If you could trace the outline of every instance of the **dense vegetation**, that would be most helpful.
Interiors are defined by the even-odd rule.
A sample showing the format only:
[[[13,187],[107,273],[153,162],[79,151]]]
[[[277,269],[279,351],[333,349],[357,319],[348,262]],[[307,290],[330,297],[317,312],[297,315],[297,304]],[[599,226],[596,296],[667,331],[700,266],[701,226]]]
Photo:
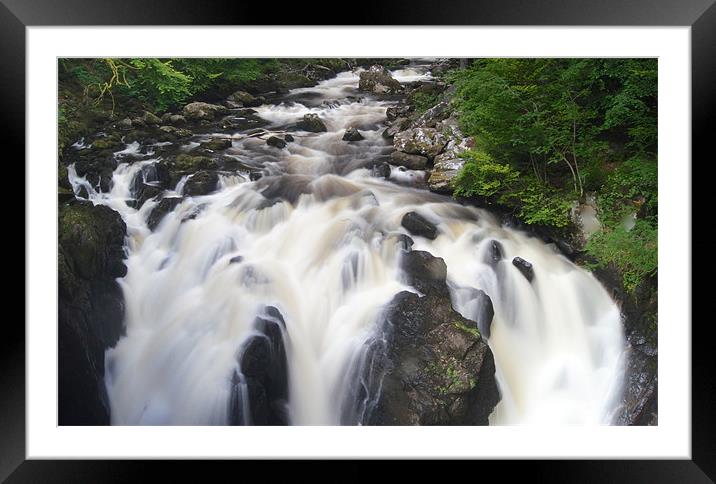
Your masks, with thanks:
[[[131,59],[105,58],[86,59],[74,58],[58,60],[59,96],[59,147],[61,152],[66,144],[82,133],[84,125],[91,124],[99,117],[110,117],[129,112],[140,112],[145,109],[157,115],[178,108],[192,100],[217,100],[227,96],[237,89],[248,89],[256,83],[272,80],[274,85],[297,87],[310,84],[308,68],[332,71],[342,70],[351,66],[343,59],[280,59],[206,58],[135,58]]]
[[[571,228],[570,208],[585,200],[585,193],[595,193],[602,230],[588,240],[585,251],[593,256],[595,267],[613,265],[622,273],[625,288],[631,292],[645,276],[655,274],[657,262],[657,61],[653,59],[478,59],[466,69],[452,71],[447,77],[457,87],[452,103],[459,113],[462,131],[475,137],[476,147],[462,156],[468,161],[454,181],[456,195],[483,198],[513,210],[525,223],[542,226],[563,234]]]

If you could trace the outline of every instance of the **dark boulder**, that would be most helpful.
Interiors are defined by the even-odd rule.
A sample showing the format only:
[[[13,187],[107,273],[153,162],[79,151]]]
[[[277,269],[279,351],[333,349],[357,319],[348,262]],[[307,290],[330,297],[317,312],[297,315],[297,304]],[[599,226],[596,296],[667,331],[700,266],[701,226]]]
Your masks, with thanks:
[[[383,162],[383,163],[374,166],[372,172],[373,176],[381,178],[389,178],[391,173],[391,169],[388,163]]]
[[[529,282],[532,282],[534,275],[533,267],[531,263],[525,260],[520,257],[516,257],[512,259],[512,263],[524,276]]]
[[[294,141],[294,137],[290,134],[285,134],[284,136],[284,140],[287,142],[292,142]]]
[[[296,129],[303,131],[314,132],[326,132],[327,128],[324,122],[320,119],[318,115],[313,113],[310,113],[303,116],[302,120],[295,125]]]
[[[207,149],[213,151],[219,151],[227,149],[232,146],[232,141],[228,139],[214,139],[201,143],[201,148]]]
[[[475,323],[464,318],[452,308],[444,274],[435,268],[445,267],[444,262],[425,253],[409,252],[404,257],[413,255],[413,284],[423,288],[424,296],[405,291],[397,294],[385,310],[384,323],[378,335],[370,342],[364,358],[354,371],[356,384],[343,408],[343,423],[378,425],[487,425],[489,415],[499,400],[493,356],[488,346],[474,327]],[[416,267],[421,263],[426,266],[422,269]]]
[[[495,266],[499,261],[503,259],[504,255],[504,249],[501,243],[495,240],[492,240],[488,242],[487,252],[485,258],[485,262],[490,265]]]
[[[424,217],[416,212],[407,212],[401,220],[401,225],[413,235],[420,236],[433,240],[437,238],[438,230],[436,226]]]
[[[484,291],[474,288],[467,288],[466,300],[464,314],[470,319],[476,322],[477,327],[480,333],[486,338],[490,338],[491,334],[491,326],[494,316],[494,308],[490,297]]]
[[[114,346],[123,332],[123,303],[122,292],[115,279],[126,274],[123,249],[126,226],[118,213],[105,206],[82,202],[60,205],[58,224],[58,375],[59,425],[109,425],[109,407],[104,381],[104,353],[107,348]]]
[[[172,168],[181,172],[195,172],[200,170],[213,169],[219,168],[216,160],[207,156],[199,155],[191,155],[183,153],[178,155],[177,155],[175,159],[170,161]]]
[[[230,404],[231,422],[240,423],[249,422],[253,425],[288,425],[286,409],[288,394],[288,375],[286,353],[284,341],[285,322],[279,311],[273,307],[267,307],[264,311],[254,322],[254,334],[243,344],[238,357],[241,374],[235,374],[232,380],[234,387]],[[243,412],[242,398],[248,398],[248,404],[251,414],[248,419],[239,415]],[[242,385],[246,396],[241,395]]]
[[[212,171],[199,171],[188,178],[184,186],[183,194],[187,196],[197,196],[206,195],[216,190],[219,181],[217,173]]]
[[[266,144],[273,147],[280,149],[281,149],[285,148],[287,144],[286,141],[280,138],[275,136],[272,136],[267,139]]]
[[[347,129],[346,129],[344,134],[342,138],[343,141],[346,141],[351,142],[363,140],[364,138],[357,128],[351,127]]]
[[[147,225],[149,229],[153,231],[157,227],[164,217],[166,215],[171,212],[181,203],[182,199],[179,197],[170,197],[161,199],[159,203],[153,208],[147,220]]]

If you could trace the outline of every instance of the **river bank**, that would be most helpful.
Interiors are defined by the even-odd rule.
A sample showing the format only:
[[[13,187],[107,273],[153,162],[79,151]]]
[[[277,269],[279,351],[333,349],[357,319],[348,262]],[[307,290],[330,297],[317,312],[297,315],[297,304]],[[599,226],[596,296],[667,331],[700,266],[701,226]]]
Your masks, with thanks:
[[[72,408],[77,415],[96,415],[94,422],[107,423],[110,409],[103,391],[105,377],[104,350],[114,346],[125,331],[121,324],[126,309],[115,293],[98,286],[124,274],[104,251],[124,245],[124,233],[133,241],[144,241],[188,197],[203,197],[244,180],[261,184],[282,173],[273,169],[282,152],[299,138],[329,131],[330,121],[312,114],[282,118],[287,113],[271,108],[281,103],[339,108],[346,102],[339,94],[333,99],[314,95],[310,89],[286,92],[292,84],[274,86],[275,90],[235,91],[221,105],[196,101],[160,116],[143,110],[121,112],[124,117],[86,126],[86,132],[92,134],[63,150],[58,179],[60,202],[60,282],[68,290],[60,293],[60,327],[72,329],[62,339],[71,350],[61,350],[61,382],[63,356],[77,358],[77,348],[88,348],[85,362],[70,361],[65,365],[71,374],[81,367],[84,388],[98,388],[101,406],[90,402],[86,413],[77,404],[78,390],[70,390],[66,401],[60,388],[61,408]],[[459,155],[471,147],[471,140],[460,132],[458,114],[450,109],[450,85],[416,73],[396,81],[388,71],[376,66],[360,78],[359,91],[391,104],[387,109],[379,107],[387,118],[365,113],[366,119],[342,130],[341,149],[370,135],[372,149],[339,152],[330,171],[345,176],[358,169],[368,169],[376,179],[450,195],[450,182],[465,162]],[[426,334],[441,334],[449,340],[470,338],[453,349],[441,347],[437,339],[422,365],[435,369],[425,380],[412,382],[424,397],[406,401],[397,410],[373,401],[380,422],[415,423],[467,423],[469,404],[480,395],[494,394],[488,378],[479,378],[480,386],[470,382],[470,377],[490,365],[484,356],[489,350],[480,337],[462,329],[469,323],[449,324],[460,319],[448,304],[439,319],[449,323],[438,328],[423,328]],[[628,339],[640,356],[629,359],[629,396],[619,423],[654,423],[656,380],[655,324],[645,325],[644,320],[655,300],[644,302],[620,286],[622,279],[606,269],[595,273],[622,305]],[[529,231],[555,246],[571,259],[585,264],[590,260],[572,238],[559,237],[539,227],[526,226],[510,214],[509,208],[491,204],[490,209],[503,215],[503,222]],[[295,205],[302,195],[316,193],[304,177],[284,177],[281,183],[266,182],[261,189],[269,207],[282,200]],[[122,188],[126,199],[118,209],[130,215],[123,218],[101,206],[78,202],[75,197],[90,199]],[[253,389],[267,399],[281,400],[286,390],[271,390],[266,374],[258,374]],[[438,277],[436,301],[447,301],[446,275]],[[117,163],[127,163],[126,174],[126,187],[117,187]],[[320,78],[333,79],[336,73],[317,68],[318,78],[300,82],[314,86]],[[494,401],[482,404],[481,415],[469,423],[485,423]],[[85,324],[76,326],[77,316],[62,316],[79,304]],[[183,212],[184,221],[200,217],[201,204]],[[419,263],[423,279],[435,263],[429,257]],[[416,324],[427,315],[406,316],[406,308],[396,312]],[[235,143],[251,150],[252,157],[233,150]],[[111,308],[92,303],[100,298],[116,302]],[[435,72],[452,67],[443,62],[429,66]],[[394,351],[394,358],[404,358],[416,350]],[[466,351],[470,348],[483,356],[467,358]],[[409,376],[395,374],[397,396],[398,384]],[[304,168],[289,165],[289,172],[303,173]],[[287,418],[278,411],[272,419],[285,422]],[[461,200],[465,203],[484,205],[484,200]],[[411,228],[420,237],[426,227]],[[236,385],[252,387],[238,377]],[[435,311],[439,304],[422,311]],[[100,311],[105,320],[90,311]],[[100,222],[108,227],[97,231]]]

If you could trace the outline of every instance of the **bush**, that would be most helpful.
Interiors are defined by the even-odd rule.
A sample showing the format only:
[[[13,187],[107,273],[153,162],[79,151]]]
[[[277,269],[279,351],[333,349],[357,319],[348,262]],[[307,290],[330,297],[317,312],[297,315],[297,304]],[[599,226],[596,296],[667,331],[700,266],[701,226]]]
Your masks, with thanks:
[[[597,262],[591,265],[595,267],[606,267],[611,263],[621,272],[624,287],[628,293],[632,293],[645,277],[656,274],[658,264],[658,237],[657,228],[645,220],[636,220],[635,225],[629,230],[621,223],[613,227],[605,227],[589,239],[586,249],[589,254],[596,258]]]
[[[519,172],[515,171],[508,165],[494,162],[490,156],[482,151],[476,150],[469,150],[459,155],[467,162],[453,180],[454,192],[456,196],[472,197],[477,196],[489,197],[508,189],[513,182],[519,177]]]

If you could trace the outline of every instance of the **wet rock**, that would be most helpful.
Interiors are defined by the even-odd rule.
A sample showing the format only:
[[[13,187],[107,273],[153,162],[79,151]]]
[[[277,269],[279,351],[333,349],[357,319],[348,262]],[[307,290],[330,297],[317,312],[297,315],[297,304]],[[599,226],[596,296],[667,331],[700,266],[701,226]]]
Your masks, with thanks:
[[[244,260],[243,256],[239,255],[232,257],[229,261],[230,264],[239,263],[240,263]]]
[[[357,128],[351,127],[347,129],[346,129],[344,134],[342,138],[343,141],[346,141],[351,142],[363,140],[364,138]]]
[[[411,251],[405,255],[401,261],[401,265],[405,278],[407,284],[412,286],[423,294],[430,292],[435,293],[442,293],[448,289],[444,284],[447,274],[446,265],[443,259],[432,256],[429,252],[423,251]]]
[[[628,337],[629,345],[627,352],[627,364],[624,389],[620,410],[616,418],[616,425],[658,425],[658,391],[657,356],[644,353],[633,342],[633,337]]]
[[[395,80],[388,69],[380,65],[373,65],[367,70],[360,73],[359,78],[359,90],[370,92],[377,94],[393,94],[401,92],[403,88],[399,81]]]
[[[512,263],[525,277],[529,282],[532,282],[534,275],[533,268],[531,263],[525,260],[520,257],[516,257],[512,259]]]
[[[185,184],[183,193],[187,196],[197,196],[206,195],[216,190],[218,183],[218,173],[211,171],[199,171],[190,177]]]
[[[195,121],[206,120],[214,120],[219,114],[223,114],[228,110],[223,106],[202,102],[194,102],[186,105],[183,109],[183,114],[186,119]]]
[[[318,115],[313,113],[310,113],[303,116],[302,120],[296,124],[296,128],[299,130],[311,132],[326,132],[327,128],[324,122],[320,119]]]
[[[59,425],[109,425],[109,407],[104,382],[104,352],[108,348],[115,345],[123,331],[123,297],[115,278],[126,275],[123,250],[126,227],[118,213],[105,206],[82,202],[60,205],[58,223],[58,315]]]
[[[364,362],[356,372],[356,385],[350,397],[353,404],[344,405],[343,422],[376,425],[487,425],[489,415],[500,398],[494,375],[495,369],[493,356],[487,344],[474,329],[475,323],[464,318],[452,308],[444,272],[435,268],[445,267],[444,262],[426,253],[414,252],[404,253],[404,258],[411,258],[413,284],[422,288],[423,297],[407,291],[397,294],[387,307],[382,332],[371,343]]]
[[[405,234],[397,234],[396,237],[398,245],[402,251],[409,252],[414,244],[414,242],[412,238]]]
[[[433,128],[414,128],[397,133],[394,137],[394,146],[396,150],[411,154],[426,156],[431,159],[437,156],[446,146],[448,139],[441,133]]]
[[[228,139],[216,139],[212,139],[212,140],[201,143],[201,148],[207,149],[213,151],[219,151],[227,149],[232,146],[232,141]]]
[[[397,166],[403,166],[411,170],[426,170],[428,163],[428,158],[424,156],[406,153],[399,151],[394,151],[390,156],[390,164]]]
[[[416,212],[407,212],[401,220],[401,225],[413,235],[420,236],[433,240],[437,238],[438,232],[436,225],[432,223],[424,217]]]
[[[249,402],[251,410],[250,422],[254,425],[288,425],[286,408],[288,397],[288,380],[287,361],[284,340],[285,322],[279,311],[273,307],[269,307],[264,310],[264,314],[256,318],[254,325],[255,334],[244,343],[239,356],[240,366],[249,394]],[[235,388],[230,411],[233,417],[232,422],[239,421],[238,415],[241,411],[240,399]],[[239,379],[236,374],[233,381],[237,383]],[[258,394],[259,400],[254,400]]]
[[[486,258],[485,262],[493,266],[503,259],[504,250],[502,244],[498,241],[492,240],[488,242],[488,249],[486,254]]]
[[[267,139],[266,144],[273,147],[281,149],[285,148],[287,144],[286,141],[280,138],[275,136],[272,136]]]
[[[372,174],[376,177],[383,178],[389,178],[391,173],[391,169],[388,163],[383,162],[383,163],[374,166]]]
[[[180,154],[173,160],[172,165],[174,169],[184,172],[193,172],[208,169],[217,169],[217,161],[207,156],[183,154]]]
[[[294,137],[290,134],[285,134],[284,136],[284,140],[287,142],[292,142],[294,141]]]
[[[147,220],[147,225],[150,230],[154,231],[166,215],[174,210],[181,202],[183,198],[177,197],[168,197],[160,200],[160,202],[154,207]]]
[[[479,331],[485,338],[490,338],[491,334],[491,327],[494,317],[494,308],[490,297],[484,291],[474,288],[469,288],[467,296],[465,297],[466,301],[465,306],[466,310],[465,314],[476,321],[476,324]]]
[[[248,377],[252,377],[261,378],[266,376],[271,356],[271,350],[269,341],[265,334],[250,337],[244,346],[241,358],[241,370],[244,375]]]

